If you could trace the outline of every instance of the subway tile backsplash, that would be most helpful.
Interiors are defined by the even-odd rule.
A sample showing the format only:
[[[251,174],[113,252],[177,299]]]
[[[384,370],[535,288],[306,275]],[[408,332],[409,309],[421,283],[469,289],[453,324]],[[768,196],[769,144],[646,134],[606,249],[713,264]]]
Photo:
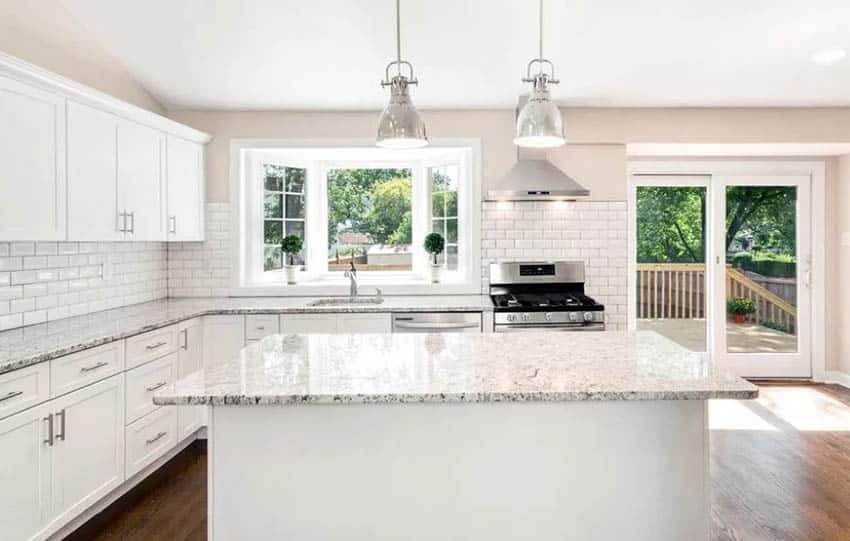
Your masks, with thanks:
[[[163,298],[167,295],[167,251],[165,242],[0,242],[0,330],[51,321]]]

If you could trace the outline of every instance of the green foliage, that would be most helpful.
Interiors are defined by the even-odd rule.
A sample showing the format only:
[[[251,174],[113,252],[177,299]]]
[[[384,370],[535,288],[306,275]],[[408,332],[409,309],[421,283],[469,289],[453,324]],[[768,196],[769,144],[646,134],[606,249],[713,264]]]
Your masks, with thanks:
[[[411,242],[409,234],[405,234],[406,221],[405,214],[410,212],[411,171],[407,169],[335,169],[328,172],[327,184],[329,212],[328,221],[328,237],[329,247],[333,244],[339,232],[346,230],[368,235],[376,242],[386,242],[392,239],[407,239],[406,242]],[[385,219],[380,218],[376,209],[380,204],[384,209],[395,214]],[[406,206],[401,202],[401,197],[407,197]],[[390,186],[380,187],[388,182]],[[406,181],[407,187],[402,186]]]
[[[294,264],[294,258],[293,256],[301,251],[303,247],[303,240],[299,237],[295,235],[288,235],[281,240],[281,250],[288,255],[290,260],[290,265]]]
[[[437,264],[437,256],[442,253],[445,247],[445,242],[443,236],[438,233],[431,233],[425,236],[423,245],[426,252],[432,254],[434,259],[434,263]]]
[[[760,323],[762,326],[788,334],[790,334],[789,326],[783,323],[774,321],[764,321]]]
[[[728,252],[736,238],[745,231],[751,235],[755,246],[760,250],[786,254],[795,254],[796,212],[796,187],[732,186],[727,188],[726,197],[726,248]]]
[[[638,262],[644,263],[655,262],[669,263],[686,262],[705,262],[705,189],[690,187],[668,187],[642,186],[637,188],[637,250]]]
[[[795,256],[787,254],[776,254],[769,252],[739,252],[732,257],[733,265],[738,268],[751,271],[764,276],[779,277],[792,277],[796,276],[796,260]]]
[[[735,297],[728,300],[727,307],[728,312],[732,314],[743,315],[754,313],[756,310],[754,303],[751,299],[742,297]]]

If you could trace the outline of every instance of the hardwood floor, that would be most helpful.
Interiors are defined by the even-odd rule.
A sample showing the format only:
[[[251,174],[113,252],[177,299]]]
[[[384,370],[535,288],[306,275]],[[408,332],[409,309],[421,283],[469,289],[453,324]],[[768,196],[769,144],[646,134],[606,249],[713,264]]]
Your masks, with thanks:
[[[829,541],[850,540],[850,391],[838,385],[762,385],[760,400],[747,402],[723,401],[711,403],[712,541]],[[143,484],[69,537],[75,540],[203,540],[206,536],[206,455],[204,446],[195,444],[187,449],[164,467],[152,482]]]

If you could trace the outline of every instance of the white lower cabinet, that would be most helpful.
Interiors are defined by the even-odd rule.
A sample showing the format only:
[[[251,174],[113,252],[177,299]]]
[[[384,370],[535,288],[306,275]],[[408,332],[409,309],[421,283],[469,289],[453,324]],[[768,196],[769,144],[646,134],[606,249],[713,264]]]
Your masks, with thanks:
[[[48,444],[48,425],[46,420],[52,404],[42,404],[0,421],[0,500],[0,539],[17,540],[30,539],[45,527],[50,518],[51,504],[51,475],[50,470],[51,448]]]
[[[331,313],[326,314],[285,314],[281,315],[281,332],[285,334],[312,334],[337,333],[337,314]]]
[[[245,345],[245,320],[243,315],[222,315],[220,316],[204,316],[203,321],[203,363],[204,367],[214,366],[237,358],[241,350]]]
[[[200,318],[179,324],[178,378],[182,378],[203,368],[203,327]],[[181,441],[200,428],[205,422],[205,406],[178,406],[177,410],[178,422],[178,441]]]
[[[390,314],[386,313],[350,313],[348,314],[342,313],[337,315],[337,332],[342,333],[390,333],[392,329]]]
[[[178,379],[178,362],[179,354],[175,352],[126,372],[126,420],[128,424],[140,418],[158,408],[152,401],[153,393]]]
[[[177,409],[169,406],[160,408],[139,419],[126,427],[126,474],[127,480],[155,461],[178,443],[177,434]]]
[[[53,520],[61,524],[68,521],[124,482],[124,375],[120,374],[51,401],[54,429],[52,451]]]

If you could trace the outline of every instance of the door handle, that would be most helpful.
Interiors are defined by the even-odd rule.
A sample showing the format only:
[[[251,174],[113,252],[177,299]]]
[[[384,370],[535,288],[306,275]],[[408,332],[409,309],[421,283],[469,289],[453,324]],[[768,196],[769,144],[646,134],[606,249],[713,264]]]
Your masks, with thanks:
[[[188,349],[188,329],[184,329],[180,332],[183,336],[183,342],[181,347],[184,351]]]
[[[0,398],[0,402],[1,402],[14,398],[23,394],[23,391],[12,391],[1,397]]]
[[[146,444],[148,445],[152,444],[156,442],[168,434],[166,433],[168,432],[162,431],[152,438],[146,440]]]
[[[128,230],[129,233],[134,234],[135,232],[135,212],[131,212],[126,215],[128,216],[130,220],[130,224]]]
[[[49,446],[53,446],[54,442],[54,435],[53,414],[51,413],[47,416],[42,419],[48,423],[47,431],[48,435],[47,439],[43,440],[43,443],[47,443]]]
[[[176,234],[177,230],[176,223],[176,215],[173,215],[169,217],[169,233]]]
[[[60,412],[55,415],[60,418],[60,422],[59,429],[60,431],[55,437],[56,440],[66,440],[66,410],[63,408]]]
[[[162,341],[155,344],[150,345],[146,346],[147,351],[148,350],[154,350],[159,348],[167,344],[168,343]]]
[[[118,215],[118,231],[123,233],[127,233],[127,229],[126,216],[127,216],[126,212],[119,212]]]
[[[93,365],[85,367],[83,367],[79,370],[83,373],[85,373],[93,371],[108,365],[110,363],[103,361],[102,361]]]
[[[146,388],[147,392],[153,392],[167,385],[169,383],[165,381],[163,381]]]

